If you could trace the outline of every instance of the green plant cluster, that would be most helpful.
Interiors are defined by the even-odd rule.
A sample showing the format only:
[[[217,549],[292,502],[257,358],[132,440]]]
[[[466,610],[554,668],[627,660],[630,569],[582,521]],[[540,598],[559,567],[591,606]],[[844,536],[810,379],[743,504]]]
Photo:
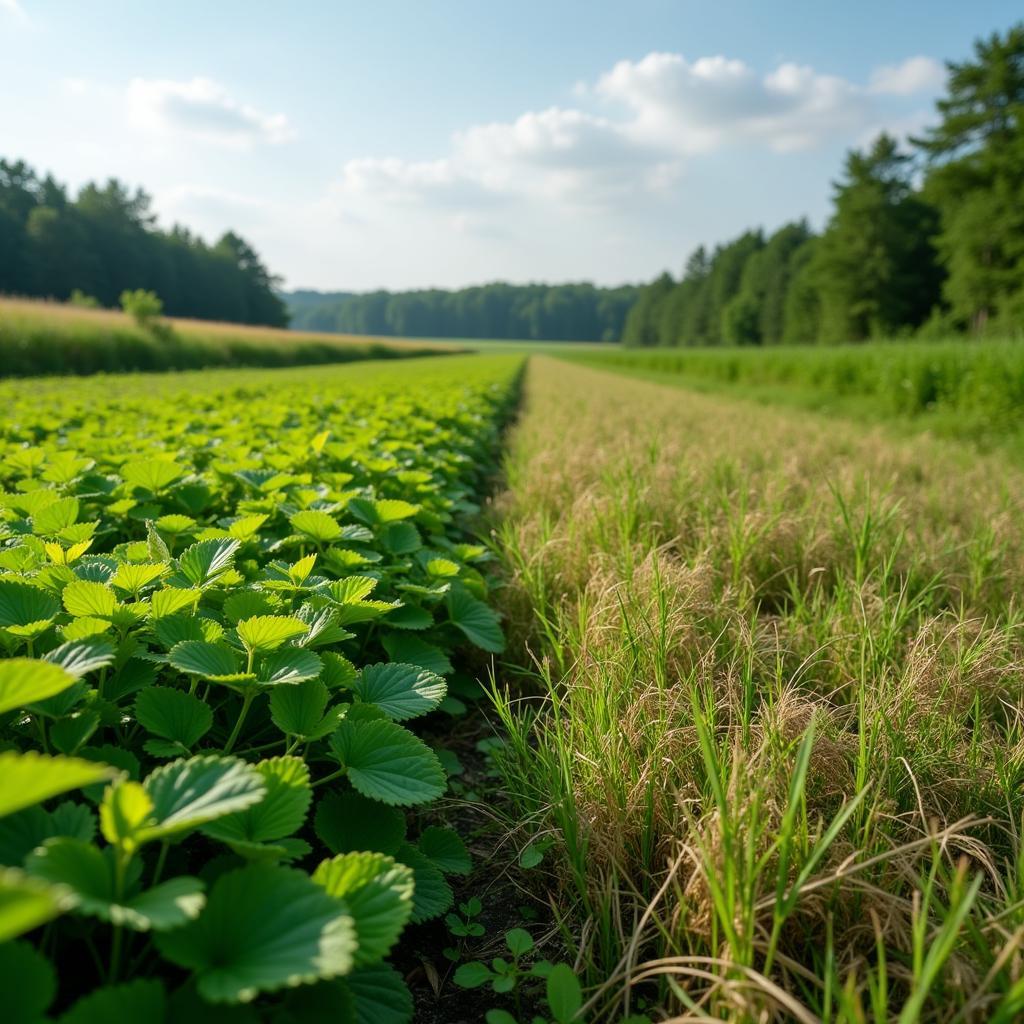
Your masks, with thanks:
[[[412,999],[387,958],[406,926],[444,914],[454,901],[446,876],[469,871],[470,858],[458,835],[417,815],[446,791],[445,759],[407,726],[411,719],[459,709],[453,658],[463,647],[500,652],[503,632],[488,602],[484,547],[467,541],[466,524],[517,390],[518,360],[492,357],[340,370],[227,373],[4,386],[0,462],[0,966],[7,1024],[46,1020],[178,1022],[409,1021]]]

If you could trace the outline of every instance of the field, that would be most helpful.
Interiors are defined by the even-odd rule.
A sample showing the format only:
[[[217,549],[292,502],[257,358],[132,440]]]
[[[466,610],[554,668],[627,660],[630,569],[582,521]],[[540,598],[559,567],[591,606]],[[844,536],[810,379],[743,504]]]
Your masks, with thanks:
[[[959,340],[944,342],[894,342],[839,346],[653,350],[608,349],[583,353],[582,358],[589,363],[665,383],[677,382],[689,388],[726,391],[770,404],[780,403],[869,419],[882,418],[986,445],[1020,445],[1024,416],[1024,349],[1017,341]]]
[[[1023,694],[1024,471],[984,414],[1009,434],[1016,428],[1017,355],[1007,346],[883,346],[823,352],[653,354],[508,345],[492,353],[337,366],[0,381],[0,779],[0,977],[20,979],[7,1005],[11,1020],[382,1024],[435,1022],[639,1024],[644,1021],[1012,1022],[1024,1015]],[[937,384],[921,398],[922,366]]]
[[[425,342],[288,331],[271,328],[173,318],[162,319],[157,330],[143,329],[122,312],[79,308],[66,304],[0,297],[0,355],[6,376],[189,369],[218,366],[287,366],[402,357],[458,350],[461,346],[448,342]]]

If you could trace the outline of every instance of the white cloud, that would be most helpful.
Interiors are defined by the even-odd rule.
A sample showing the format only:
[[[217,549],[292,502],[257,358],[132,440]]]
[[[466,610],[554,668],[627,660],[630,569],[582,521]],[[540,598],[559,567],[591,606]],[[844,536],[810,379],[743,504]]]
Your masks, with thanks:
[[[932,58],[924,56],[913,56],[896,65],[883,66],[875,69],[871,74],[869,88],[872,93],[880,95],[909,96],[917,93],[938,91],[946,81],[946,70],[943,64]]]
[[[24,9],[19,2],[19,0],[0,0],[0,12],[8,14],[17,20],[23,22],[28,22],[28,16]]]
[[[157,136],[182,135],[235,148],[247,148],[257,144],[280,144],[295,137],[284,114],[266,114],[236,100],[221,84],[205,77],[195,77],[186,81],[135,78],[129,84],[126,95],[129,118],[132,124],[141,131]]]
[[[568,210],[610,209],[672,193],[691,160],[732,147],[761,148],[780,154],[812,149],[830,141],[857,142],[868,128],[899,123],[885,103],[935,86],[942,67],[928,57],[913,57],[896,66],[875,69],[866,85],[787,61],[761,74],[742,61],[715,54],[691,61],[679,54],[654,52],[638,60],[622,60],[592,83],[576,82],[571,91],[579,107],[527,111],[514,120],[475,125],[455,134],[446,153],[434,160],[408,161],[396,158],[361,158],[348,161],[331,194],[340,206],[356,203],[362,211],[375,203],[461,211],[512,201],[540,201]]]

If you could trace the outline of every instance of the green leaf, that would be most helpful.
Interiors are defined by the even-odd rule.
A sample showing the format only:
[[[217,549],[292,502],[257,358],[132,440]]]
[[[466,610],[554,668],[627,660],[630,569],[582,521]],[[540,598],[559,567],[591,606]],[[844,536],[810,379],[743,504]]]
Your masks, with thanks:
[[[575,1019],[582,1006],[582,994],[579,980],[567,964],[556,964],[549,974],[546,983],[546,991],[548,1004],[557,1024],[568,1024]]]
[[[352,689],[363,701],[375,704],[390,718],[396,721],[404,721],[426,713],[436,708],[447,692],[447,686],[442,678],[427,670],[414,665],[377,663],[363,668]]]
[[[0,989],[3,993],[3,1024],[40,1024],[56,995],[57,987],[56,972],[48,959],[26,942],[11,942],[0,945]]]
[[[185,549],[178,559],[178,569],[189,585],[200,587],[204,587],[212,584],[231,567],[235,554],[240,546],[240,542],[234,539],[218,538],[198,542]]]
[[[470,856],[463,841],[453,829],[436,826],[431,826],[424,830],[419,839],[417,844],[421,852],[425,855],[445,874],[469,875],[472,865]]]
[[[333,652],[324,652],[321,656],[324,666],[321,678],[329,690],[350,688],[355,681],[357,674],[355,667],[349,660]]]
[[[249,651],[270,652],[275,650],[285,643],[304,635],[308,631],[309,625],[292,616],[256,616],[240,621],[236,627],[239,638]]]
[[[342,975],[351,970],[356,944],[354,922],[340,901],[334,899],[299,870],[256,864],[222,875],[214,885],[202,915],[181,929],[157,935],[156,942],[162,954],[169,960],[196,973],[199,993],[210,1002],[247,1002],[264,992]]]
[[[448,611],[451,621],[475,646],[492,653],[501,653],[505,647],[504,637],[496,613],[485,604],[473,597],[463,589],[455,589],[448,596]]]
[[[184,673],[214,680],[231,679],[242,675],[240,659],[233,649],[224,644],[217,644],[200,641],[187,640],[176,644],[168,653],[168,661],[175,668]],[[254,675],[250,673],[246,678],[255,679]]]
[[[519,928],[513,928],[505,933],[505,939],[506,945],[513,957],[520,958],[534,948],[534,941],[531,935],[525,929]]]
[[[232,623],[236,624],[243,619],[269,614],[273,611],[273,606],[265,594],[252,590],[243,590],[231,594],[225,601],[223,607],[224,616]]]
[[[71,905],[74,898],[66,890],[54,888],[14,868],[0,869],[0,945],[49,921]]]
[[[95,816],[87,806],[66,800],[51,812],[44,809],[38,804],[0,819],[0,863],[15,866],[22,866],[28,854],[48,839],[60,836],[69,836],[89,841],[94,837],[96,830]]]
[[[292,528],[319,543],[329,542],[339,537],[342,531],[340,525],[328,514],[319,510],[305,510],[293,515],[290,520]]]
[[[385,720],[353,721],[345,719],[329,739],[331,749],[355,789],[365,796],[393,805],[408,805],[427,802],[442,795],[446,784],[445,774],[437,758],[423,742],[403,727]]]
[[[44,656],[45,661],[58,666],[74,678],[78,679],[91,672],[107,667],[114,662],[115,650],[106,640],[85,640],[69,641],[48,652]]]
[[[406,814],[397,807],[390,807],[351,791],[328,793],[318,802],[314,822],[316,834],[333,853],[344,853],[360,851],[375,851],[394,855],[404,841],[406,833]]]
[[[460,987],[471,989],[479,987],[488,982],[495,976],[487,965],[479,961],[472,961],[460,965],[456,970],[453,977],[454,983]]]
[[[162,984],[157,980],[141,979],[119,985],[101,987],[78,1001],[68,1012],[59,1019],[59,1024],[117,1024],[130,1021],[145,1022],[149,1024],[164,1024],[166,1016],[166,998]]]
[[[82,580],[70,583],[63,589],[62,598],[66,610],[73,616],[82,617],[108,618],[113,615],[117,606],[116,596],[110,588],[101,583]]]
[[[330,895],[342,899],[354,919],[358,945],[355,957],[355,965],[366,965],[382,959],[389,953],[410,918],[413,907],[414,878],[412,869],[383,854],[368,852],[343,854],[321,862],[312,876],[313,881],[323,886]]]
[[[406,843],[399,848],[395,858],[413,869],[415,886],[414,891],[413,923],[419,924],[444,914],[454,904],[454,896],[451,888],[438,868],[416,847]]]
[[[243,811],[227,815],[204,827],[204,834],[224,842],[264,843],[292,835],[302,827],[312,799],[309,768],[300,757],[282,756],[262,761],[253,766],[263,779],[267,791],[262,800]]]
[[[309,679],[296,685],[277,687],[271,692],[270,699],[271,718],[277,728],[287,735],[310,737],[316,734],[324,716],[328,700],[328,691],[326,685],[318,679]]]
[[[378,582],[375,578],[356,575],[333,581],[328,585],[327,590],[332,600],[339,605],[349,605],[362,603],[375,589]]]
[[[62,530],[76,523],[79,515],[79,502],[77,498],[69,496],[57,500],[47,505],[32,516],[33,533],[40,536],[52,536],[57,534]]]
[[[266,793],[266,784],[260,772],[238,758],[219,756],[198,756],[185,760],[178,760],[155,769],[144,781],[143,786],[153,805],[151,825],[147,825],[142,832],[142,841],[175,836],[229,814],[244,810],[263,799]]]
[[[448,675],[454,670],[447,655],[440,648],[417,637],[403,633],[391,633],[383,637],[382,643],[391,661],[420,666],[440,676]]]
[[[157,458],[125,462],[120,469],[120,474],[123,480],[132,487],[141,487],[152,492],[160,492],[184,474],[183,469],[172,462]]]
[[[160,578],[167,570],[166,562],[154,563],[121,563],[110,582],[112,586],[131,594],[135,594],[151,583]]]
[[[277,686],[282,684],[293,685],[317,678],[322,670],[322,662],[318,656],[306,650],[295,648],[283,648],[261,659],[256,672],[258,685]]]
[[[378,525],[395,522],[415,516],[419,511],[420,507],[403,500],[389,499],[382,499],[376,500],[361,498],[354,498],[349,501],[348,510],[357,518],[369,525]]]
[[[108,767],[76,758],[43,755],[33,751],[21,753],[8,751],[0,753],[0,780],[4,781],[0,789],[0,816],[12,813],[61,793],[110,778],[112,773]]]
[[[162,931],[179,927],[198,915],[204,903],[203,884],[198,878],[179,876],[145,890],[118,899],[114,850],[108,847],[104,851],[89,843],[70,838],[50,839],[28,857],[25,868],[31,875],[55,885],[66,886],[74,895],[78,912],[138,931]]]
[[[485,1024],[518,1024],[515,1017],[506,1011],[501,1009],[490,1009],[485,1015]]]
[[[413,1021],[414,1006],[412,996],[401,976],[391,965],[384,963],[356,969],[342,982],[354,997],[357,1024],[409,1024]]]
[[[37,622],[52,619],[60,610],[60,603],[49,593],[34,585],[17,580],[0,579],[0,626],[8,628],[14,626],[28,626]]]
[[[184,691],[167,687],[151,686],[140,691],[135,702],[135,718],[149,732],[190,750],[212,727],[213,717],[210,707],[198,698]]]
[[[0,662],[0,713],[7,712],[50,697],[70,687],[75,681],[75,677],[54,664],[29,658],[12,658]]]

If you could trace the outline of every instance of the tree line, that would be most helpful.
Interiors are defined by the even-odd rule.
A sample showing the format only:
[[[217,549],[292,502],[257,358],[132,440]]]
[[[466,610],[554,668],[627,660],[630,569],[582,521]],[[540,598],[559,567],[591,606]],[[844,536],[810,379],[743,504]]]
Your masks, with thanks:
[[[1019,333],[1024,325],[1024,24],[975,43],[973,58],[948,65],[947,94],[937,102],[938,124],[903,148],[885,133],[864,151],[850,151],[834,191],[832,216],[819,236],[804,221],[788,224],[769,236],[756,229],[710,251],[701,246],[691,255],[679,280],[666,273],[642,290],[627,317],[621,340],[632,346],[760,345],[843,342],[914,334],[937,336],[961,332]]]
[[[518,285],[499,282],[456,290],[435,289],[399,292],[379,291],[358,294],[300,291],[285,295],[295,329],[392,336],[550,340],[618,340],[639,289],[633,286],[603,288],[587,283],[555,285],[536,284]]]
[[[74,196],[51,175],[41,176],[24,162],[0,159],[0,293],[55,299],[85,296],[106,307],[116,306],[123,292],[140,289],[157,293],[168,315],[286,327],[288,311],[275,290],[278,283],[249,243],[229,230],[212,246],[180,225],[165,231],[157,228],[149,196],[142,190],[133,191],[113,178],[103,185],[88,183]]]

